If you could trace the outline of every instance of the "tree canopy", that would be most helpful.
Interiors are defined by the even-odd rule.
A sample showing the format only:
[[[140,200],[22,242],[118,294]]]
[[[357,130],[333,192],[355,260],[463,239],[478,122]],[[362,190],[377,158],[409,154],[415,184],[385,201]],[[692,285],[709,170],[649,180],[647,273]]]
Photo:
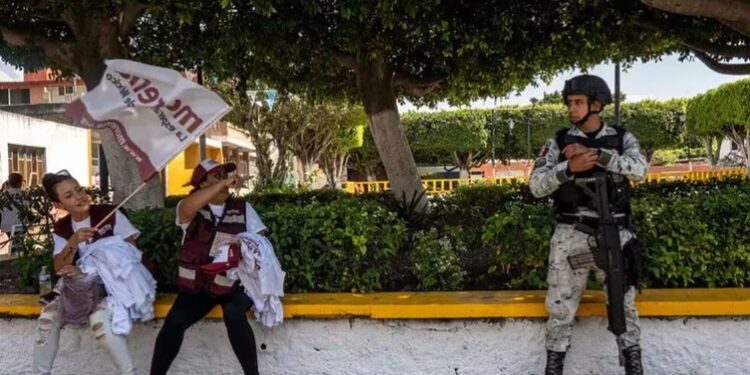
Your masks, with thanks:
[[[369,119],[370,130],[396,196],[422,191],[413,157],[399,120],[397,100],[407,99],[418,104],[433,104],[444,99],[453,104],[464,103],[477,98],[502,96],[542,79],[549,79],[561,71],[580,66],[590,66],[609,59],[632,61],[638,58],[655,58],[672,48],[673,44],[660,34],[633,27],[634,21],[647,7],[633,1],[606,1],[534,0],[469,2],[457,1],[391,1],[375,0],[352,2],[326,1],[279,1],[270,1],[271,15],[259,13],[250,6],[240,6],[238,1],[231,3],[244,26],[235,41],[249,47],[233,49],[244,54],[231,56],[238,62],[249,62],[243,72],[253,72],[253,77],[273,86],[318,97],[342,97],[362,102]]]
[[[445,99],[454,105],[485,97],[500,97],[574,67],[587,67],[611,59],[627,64],[640,59],[657,59],[665,53],[678,52],[685,58],[695,56],[717,71],[736,74],[750,72],[750,66],[728,62],[732,58],[748,59],[748,31],[745,0],[732,0],[720,3],[695,0],[492,0],[479,2],[426,0],[373,0],[344,2],[328,0],[224,0],[210,1],[188,0],[73,0],[27,1],[11,0],[0,3],[0,56],[14,65],[29,68],[48,66],[78,73],[90,88],[98,82],[105,59],[132,56],[139,60],[188,69],[205,67],[209,79],[236,79],[240,90],[265,85],[316,99],[344,98],[363,104],[372,136],[396,195],[416,193],[422,189],[410,147],[400,123],[397,101],[407,99],[418,104],[433,104]],[[123,160],[117,168],[116,193],[124,192],[131,166]],[[115,164],[119,159],[112,140],[104,138],[105,150],[114,153]]]
[[[495,159],[501,160],[533,158],[547,140],[553,137],[558,130],[571,126],[567,118],[565,107],[558,103],[521,107],[509,106],[492,109],[458,110],[452,111],[407,113],[403,119],[403,123],[417,162],[421,164],[445,164],[457,166],[465,170],[485,162],[491,157],[493,143]],[[622,124],[639,139],[643,151],[650,157],[655,150],[678,147],[684,145],[685,131],[684,125],[680,120],[680,115],[685,113],[686,99],[678,99],[662,102],[649,100],[622,104]],[[603,122],[610,124],[614,123],[614,115],[611,107],[607,107],[603,113]]]

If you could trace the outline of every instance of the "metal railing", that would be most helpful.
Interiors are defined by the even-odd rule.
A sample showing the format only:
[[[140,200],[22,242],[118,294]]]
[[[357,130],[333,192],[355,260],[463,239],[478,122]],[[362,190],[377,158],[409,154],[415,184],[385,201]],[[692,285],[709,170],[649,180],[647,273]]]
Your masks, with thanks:
[[[444,194],[449,193],[459,186],[479,184],[488,184],[501,185],[516,182],[526,183],[529,179],[524,176],[518,176],[516,177],[466,178],[462,179],[423,179],[422,184],[428,194]],[[688,172],[684,171],[670,172],[648,173],[645,181],[659,183],[673,181],[704,181],[712,179],[723,179],[729,177],[735,177],[746,176],[747,172],[745,168],[734,168],[732,169],[726,169],[706,171],[698,171]],[[361,194],[365,193],[386,191],[390,190],[390,183],[387,181],[349,181],[344,184],[345,191],[354,194]]]

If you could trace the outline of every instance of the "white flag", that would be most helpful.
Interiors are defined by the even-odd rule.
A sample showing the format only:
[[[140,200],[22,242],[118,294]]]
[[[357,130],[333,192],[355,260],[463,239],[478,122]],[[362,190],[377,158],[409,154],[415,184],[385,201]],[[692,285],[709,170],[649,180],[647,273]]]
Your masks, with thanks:
[[[66,106],[66,113],[81,127],[91,129],[110,129],[121,147],[135,160],[143,181],[147,181],[162,169],[173,158],[188,146],[231,109],[217,94],[185,78],[173,70],[126,60],[107,60],[107,68],[99,85],[82,97]]]

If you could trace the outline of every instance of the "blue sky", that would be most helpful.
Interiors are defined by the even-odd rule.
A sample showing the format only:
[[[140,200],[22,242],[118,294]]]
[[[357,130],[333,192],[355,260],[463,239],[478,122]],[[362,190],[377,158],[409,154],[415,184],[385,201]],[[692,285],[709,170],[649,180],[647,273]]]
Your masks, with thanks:
[[[676,56],[666,56],[660,62],[638,63],[621,73],[621,86],[629,101],[637,101],[648,98],[659,100],[665,100],[678,97],[691,97],[722,84],[744,78],[744,76],[723,75],[713,72],[698,61],[679,62]],[[565,79],[581,73],[578,71],[570,71],[559,74],[549,85],[541,81],[537,87],[529,87],[518,94],[513,94],[506,98],[497,98],[498,105],[507,104],[528,104],[532,97],[542,98],[543,93],[561,90]],[[603,78],[614,88],[614,66],[610,64],[602,64],[591,69],[589,73],[599,75]],[[10,66],[0,61],[0,81],[22,80],[22,73]],[[495,99],[486,99],[473,102],[470,107],[483,108],[494,106]],[[401,106],[401,112],[418,109],[409,103]],[[449,108],[448,104],[440,104],[437,109],[444,109]],[[431,110],[426,107],[417,110]]]
[[[22,80],[23,76],[22,77],[22,72],[17,70],[0,59],[0,81],[18,81]]]

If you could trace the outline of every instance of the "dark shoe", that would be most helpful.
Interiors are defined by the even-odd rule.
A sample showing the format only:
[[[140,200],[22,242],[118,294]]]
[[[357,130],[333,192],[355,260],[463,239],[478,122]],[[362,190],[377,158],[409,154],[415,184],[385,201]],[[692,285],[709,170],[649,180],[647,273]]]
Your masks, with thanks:
[[[557,352],[547,350],[547,359],[545,371],[544,375],[563,375],[563,369],[566,352]]]
[[[622,354],[624,358],[625,364],[626,375],[644,375],[641,357],[641,349],[639,345],[634,346],[623,350]]]

